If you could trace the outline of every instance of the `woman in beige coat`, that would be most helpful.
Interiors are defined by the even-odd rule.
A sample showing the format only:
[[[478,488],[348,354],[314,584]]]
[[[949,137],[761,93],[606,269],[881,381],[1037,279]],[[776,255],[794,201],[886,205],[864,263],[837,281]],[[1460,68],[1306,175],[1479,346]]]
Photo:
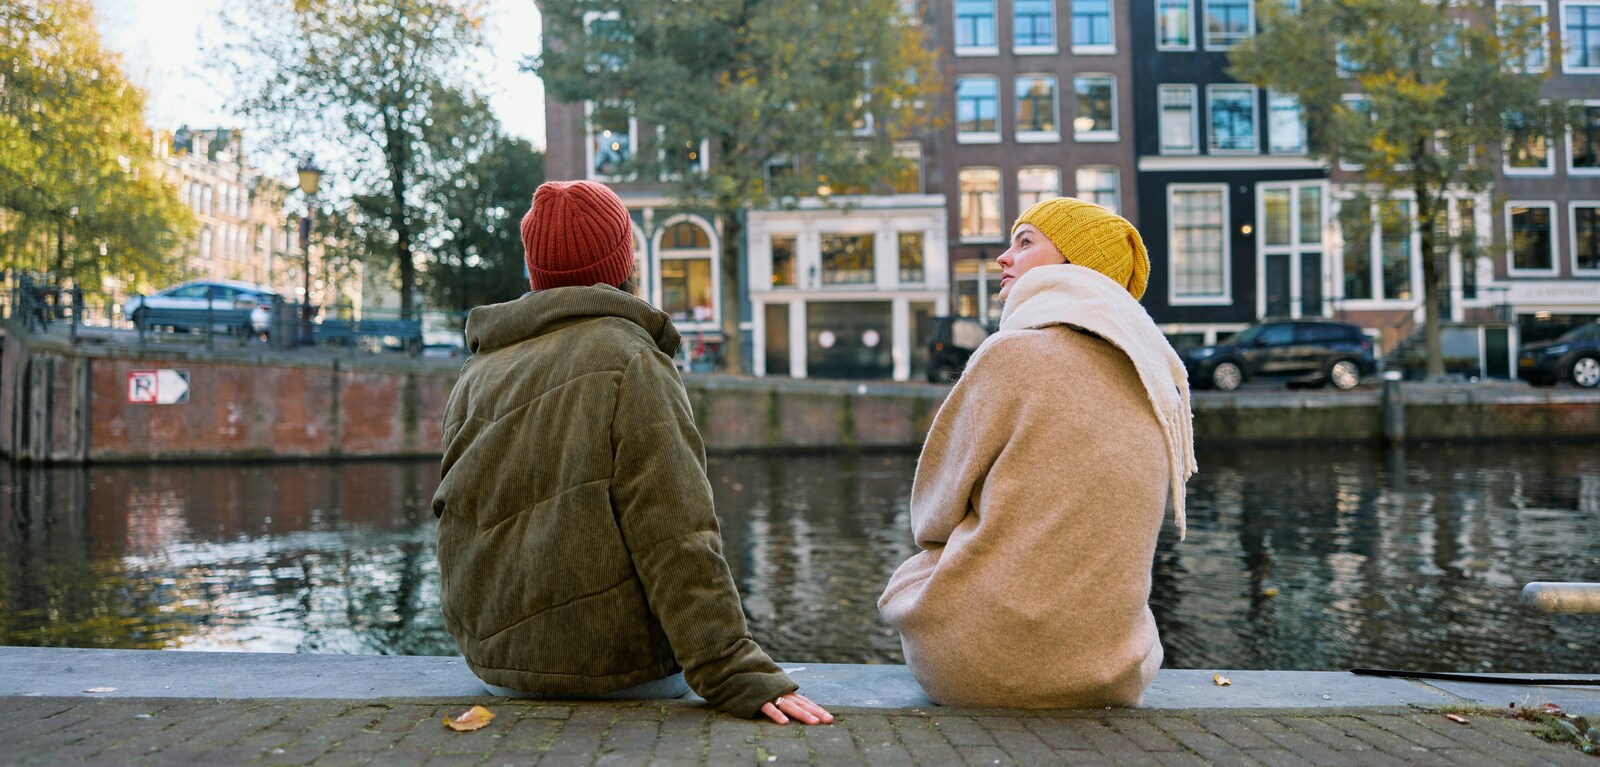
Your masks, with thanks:
[[[936,417],[917,467],[909,510],[916,542],[923,549],[895,571],[878,605],[901,634],[907,663],[932,700],[944,705],[1046,708],[1138,705],[1164,656],[1148,601],[1154,548],[1169,500],[1182,533],[1184,482],[1194,469],[1188,388],[1182,364],[1137,300],[1146,285],[1149,257],[1131,224],[1093,204],[1067,197],[1037,203],[1017,219],[1010,249],[1000,256],[1002,328],[979,348]]]

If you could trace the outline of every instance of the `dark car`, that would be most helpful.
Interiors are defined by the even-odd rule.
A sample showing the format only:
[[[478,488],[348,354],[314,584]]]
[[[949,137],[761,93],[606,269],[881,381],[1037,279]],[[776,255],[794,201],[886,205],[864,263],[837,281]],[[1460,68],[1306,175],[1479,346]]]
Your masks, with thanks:
[[[1580,387],[1593,388],[1600,384],[1600,321],[1595,321],[1571,330],[1551,341],[1532,343],[1522,346],[1518,362],[1518,377],[1537,385],[1548,385],[1567,379]]]
[[[929,343],[929,364],[927,376],[930,382],[952,382],[958,379],[970,356],[992,331],[976,318],[943,316],[932,318],[931,333]]]
[[[1232,391],[1249,379],[1282,379],[1292,385],[1321,385],[1329,383],[1340,389],[1351,389],[1377,371],[1372,342],[1356,325],[1340,322],[1309,320],[1265,321],[1251,326],[1221,343],[1192,350],[1183,356],[1191,384],[1196,387]]]

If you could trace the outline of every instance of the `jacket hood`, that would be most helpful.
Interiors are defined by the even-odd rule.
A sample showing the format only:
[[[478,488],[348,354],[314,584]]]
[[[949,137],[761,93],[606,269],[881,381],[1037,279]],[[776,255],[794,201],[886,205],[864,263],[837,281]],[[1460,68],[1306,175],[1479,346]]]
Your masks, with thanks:
[[[586,287],[563,287],[528,293],[513,301],[473,308],[468,315],[465,332],[468,349],[474,354],[489,352],[546,334],[583,320],[606,317],[619,318],[637,325],[653,339],[662,352],[670,356],[677,352],[682,339],[670,321],[669,315],[628,293],[605,284]]]

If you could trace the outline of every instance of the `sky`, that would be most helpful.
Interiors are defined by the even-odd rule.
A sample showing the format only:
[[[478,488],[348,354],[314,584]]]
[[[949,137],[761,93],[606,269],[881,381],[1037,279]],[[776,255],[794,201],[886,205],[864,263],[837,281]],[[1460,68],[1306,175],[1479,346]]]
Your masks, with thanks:
[[[219,12],[228,0],[95,0],[101,35],[108,46],[122,54],[127,75],[148,92],[146,119],[151,127],[173,130],[185,124],[193,128],[246,127],[228,107],[231,84],[219,68],[208,68],[202,57],[201,44],[214,41],[221,32]],[[542,87],[536,76],[517,70],[517,62],[537,49],[540,23],[534,0],[490,0],[487,28],[491,64],[485,87],[493,109],[507,133],[527,139],[542,149],[545,142]]]

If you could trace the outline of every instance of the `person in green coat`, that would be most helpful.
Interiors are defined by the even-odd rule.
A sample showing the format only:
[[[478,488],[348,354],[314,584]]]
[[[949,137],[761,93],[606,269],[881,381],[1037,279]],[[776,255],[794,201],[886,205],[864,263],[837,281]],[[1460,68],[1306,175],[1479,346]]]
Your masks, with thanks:
[[[618,196],[599,183],[545,182],[520,226],[532,291],[515,301],[472,309],[465,329],[470,356],[448,400],[444,423],[441,483],[434,497],[444,620],[471,670],[493,693],[526,697],[593,698],[680,697],[691,688],[717,709],[742,717],[765,716],[776,722],[830,723],[833,716],[808,698],[752,639],[726,562],[705,468],[704,448],[672,358],[681,341],[667,314],[632,295],[633,241],[631,217]]]

